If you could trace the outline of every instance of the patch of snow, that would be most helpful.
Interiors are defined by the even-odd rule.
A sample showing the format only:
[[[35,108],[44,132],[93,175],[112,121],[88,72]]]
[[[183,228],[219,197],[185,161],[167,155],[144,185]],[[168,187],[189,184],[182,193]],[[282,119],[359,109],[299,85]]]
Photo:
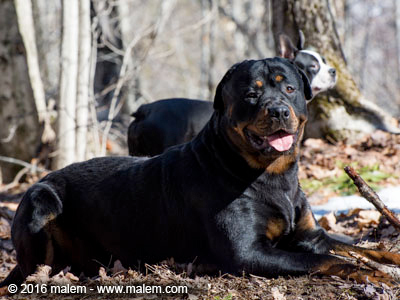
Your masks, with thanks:
[[[350,210],[355,208],[368,209],[375,209],[375,207],[368,201],[362,197],[355,195],[350,196],[334,197],[330,199],[327,203],[320,205],[313,205],[312,210],[316,218],[318,219],[324,215],[332,211],[336,213],[345,213]],[[384,202],[387,207],[396,213],[400,213],[400,186],[398,187],[391,187],[385,188],[381,190],[377,193],[382,201]]]

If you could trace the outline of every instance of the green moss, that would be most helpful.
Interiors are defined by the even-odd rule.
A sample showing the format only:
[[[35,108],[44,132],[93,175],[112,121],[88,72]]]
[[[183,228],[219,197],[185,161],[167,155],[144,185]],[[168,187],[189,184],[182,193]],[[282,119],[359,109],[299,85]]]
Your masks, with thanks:
[[[314,179],[306,179],[300,180],[301,186],[309,195],[319,190],[324,187],[329,189],[341,195],[351,195],[356,193],[357,189],[353,182],[347,175],[343,170],[338,177],[332,178],[325,178],[320,180]],[[365,166],[361,168],[357,168],[358,163],[349,164],[354,168],[358,170],[357,171],[362,178],[375,190],[379,190],[379,183],[386,179],[390,177],[394,177],[396,175],[389,174],[381,171],[378,164]],[[344,163],[340,162],[337,163],[340,168],[344,168]]]
[[[226,295],[226,296],[222,298],[218,296],[217,296],[213,299],[218,300],[232,300],[232,294],[230,294]]]

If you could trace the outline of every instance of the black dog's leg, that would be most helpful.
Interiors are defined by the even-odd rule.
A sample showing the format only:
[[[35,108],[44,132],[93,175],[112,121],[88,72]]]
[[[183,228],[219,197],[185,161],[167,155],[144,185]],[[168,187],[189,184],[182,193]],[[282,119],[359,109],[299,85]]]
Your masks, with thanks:
[[[254,241],[249,248],[243,250],[240,255],[237,256],[239,264],[239,268],[244,270],[252,274],[261,276],[270,275],[274,276],[283,274],[290,275],[300,275],[309,273],[314,270],[318,270],[320,265],[327,264],[331,265],[338,264],[346,264],[346,262],[335,257],[325,254],[306,253],[296,252],[291,252],[269,246],[264,243],[266,242],[259,240],[261,241]]]
[[[315,270],[321,265],[326,262],[333,264],[346,263],[333,256],[327,251],[313,251],[309,249],[300,249],[299,245],[296,250],[296,241],[293,241],[288,222],[282,214],[279,218],[279,213],[269,210],[267,206],[261,207],[266,209],[261,216],[254,217],[254,207],[246,202],[246,199],[239,199],[229,207],[218,215],[217,219],[223,235],[227,237],[228,241],[222,242],[216,240],[211,242],[217,246],[214,255],[217,255],[217,261],[222,261],[225,265],[230,266],[240,272],[243,270],[256,275],[264,276],[288,274],[295,275],[306,274]],[[230,250],[232,261],[228,262],[226,254]],[[220,250],[224,245],[228,245],[226,250]]]
[[[307,204],[296,226],[296,230],[294,236],[294,244],[301,250],[316,253],[330,253],[346,257],[352,257],[349,252],[354,252],[377,262],[389,264],[400,265],[400,254],[391,252],[367,249],[344,243],[329,236],[317,223],[308,205]],[[343,277],[349,277],[361,282],[365,282],[368,275],[368,281],[383,282],[389,282],[392,280],[388,275],[378,271],[363,269],[359,270],[356,266],[348,265],[334,265],[329,261],[324,261],[313,269],[328,275],[337,275]]]
[[[263,219],[251,218],[251,214],[245,214],[243,209],[240,221],[236,214],[234,209],[225,212],[221,217],[221,224],[230,240],[229,244],[233,246],[233,258],[231,263],[239,272],[242,270],[259,276],[280,275],[298,275],[316,272],[327,275],[335,275],[344,278],[351,278],[359,282],[384,282],[390,285],[392,278],[388,275],[378,271],[360,268],[342,258],[332,255],[337,254],[342,255],[347,251],[353,251],[380,262],[390,262],[396,264],[400,264],[400,254],[365,249],[346,244],[330,237],[317,223],[308,205],[299,215],[294,230],[285,234],[287,230],[287,221],[274,215],[270,215],[266,223]],[[218,260],[222,261],[224,258],[220,256]],[[241,207],[237,204],[236,208]]]
[[[238,264],[239,270],[244,270],[249,273],[261,276],[282,275],[299,275],[313,273],[319,273],[325,275],[335,275],[345,279],[349,278],[361,283],[373,282],[376,283],[385,283],[389,285],[393,284],[393,278],[385,273],[378,271],[359,267],[343,259],[329,254],[306,252],[298,252],[301,250],[293,244],[293,252],[288,251],[273,247],[270,243],[263,238],[257,237],[253,239],[247,239],[248,245],[242,244],[242,247],[236,249],[235,260]],[[316,246],[316,250],[328,249],[329,244],[335,246],[340,244],[333,240],[329,240],[329,236],[321,232],[321,236],[314,235],[320,245]],[[396,256],[400,258],[399,254],[385,252],[392,258]],[[380,251],[367,250],[377,253]]]

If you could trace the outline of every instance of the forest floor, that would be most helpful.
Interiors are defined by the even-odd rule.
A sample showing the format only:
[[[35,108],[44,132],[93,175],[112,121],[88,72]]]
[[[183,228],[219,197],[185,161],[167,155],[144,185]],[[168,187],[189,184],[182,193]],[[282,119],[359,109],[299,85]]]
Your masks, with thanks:
[[[333,276],[321,276],[317,274],[293,277],[282,277],[271,279],[249,275],[238,277],[227,274],[216,276],[187,276],[196,268],[191,264],[182,266],[169,261],[157,266],[145,266],[145,270],[141,273],[131,270],[126,270],[122,265],[117,263],[110,267],[99,267],[99,276],[82,280],[67,271],[49,278],[49,267],[43,266],[27,281],[43,284],[26,286],[28,293],[19,293],[6,297],[14,299],[115,299],[123,298],[150,299],[198,299],[221,300],[244,299],[304,300],[309,299],[400,299],[400,287],[390,287],[383,284],[379,286],[372,284],[359,284]],[[366,181],[376,189],[388,186],[400,186],[400,137],[378,131],[367,138],[352,146],[341,143],[335,145],[314,139],[305,140],[302,150],[300,177],[301,183],[312,204],[323,204],[331,197],[339,195],[356,193],[356,189],[343,170],[344,165],[352,165]],[[337,216],[331,213],[322,217],[319,222],[329,232],[348,236],[364,247],[383,249],[400,252],[400,234],[375,210],[355,209]],[[0,279],[4,278],[15,265],[15,254],[10,238],[10,223],[23,191],[42,176],[28,175],[24,182],[10,187],[0,186]],[[136,288],[137,293],[98,292],[98,287],[111,286],[133,285],[139,287],[156,285],[164,287],[171,286],[180,286],[187,287],[187,292],[179,294],[140,293],[140,288]],[[61,285],[68,286],[85,287],[84,293],[74,293],[71,287],[69,291],[57,290],[49,293],[51,286]],[[47,289],[47,293],[31,293],[30,288],[34,290],[38,288]]]

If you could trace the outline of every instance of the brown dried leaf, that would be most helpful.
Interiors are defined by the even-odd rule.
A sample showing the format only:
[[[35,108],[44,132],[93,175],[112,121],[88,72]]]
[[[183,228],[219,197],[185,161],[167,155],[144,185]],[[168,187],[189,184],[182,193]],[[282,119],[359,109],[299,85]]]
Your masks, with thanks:
[[[69,279],[71,281],[78,282],[79,280],[79,278],[73,274],[69,272],[68,271],[65,275],[65,277]]]
[[[375,225],[379,224],[379,222],[381,215],[378,211],[374,210],[361,210],[360,212],[359,210],[358,216],[356,219],[356,220],[358,223],[359,228],[361,228],[366,225],[370,225],[375,224]]]
[[[100,267],[99,270],[99,274],[101,282],[102,281],[107,281],[107,282],[111,280],[112,280],[112,278],[108,276],[106,271],[104,267]]]
[[[30,282],[41,283],[46,283],[50,281],[50,277],[49,276],[51,272],[52,268],[50,266],[46,265],[39,265],[35,273],[27,277],[26,281]]]
[[[285,295],[281,293],[277,287],[273,287],[271,290],[271,293],[274,299],[275,300],[286,300],[286,299]]]
[[[318,222],[322,228],[323,227],[325,230],[329,231],[333,231],[339,233],[341,233],[345,231],[345,230],[341,225],[337,224],[337,220],[336,217],[333,212],[330,212],[319,219]]]
[[[3,217],[0,217],[0,238],[3,239],[10,239],[11,237],[11,227],[9,221]]]
[[[9,295],[8,288],[8,286],[3,286],[5,287],[1,287],[0,290],[0,297],[2,297],[8,295]]]
[[[326,149],[326,145],[328,145],[321,139],[320,139],[309,138],[304,141],[304,145],[307,149],[316,151],[317,152],[322,152],[325,147]]]
[[[51,277],[52,284],[53,283],[57,285],[65,285],[72,284],[72,282],[70,278],[72,276],[66,276],[63,271],[60,271],[59,273]]]
[[[312,175],[314,177],[317,179],[321,179],[331,177],[335,177],[339,171],[336,169],[331,170],[324,167],[317,165],[308,165],[307,167]]]

